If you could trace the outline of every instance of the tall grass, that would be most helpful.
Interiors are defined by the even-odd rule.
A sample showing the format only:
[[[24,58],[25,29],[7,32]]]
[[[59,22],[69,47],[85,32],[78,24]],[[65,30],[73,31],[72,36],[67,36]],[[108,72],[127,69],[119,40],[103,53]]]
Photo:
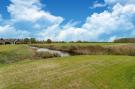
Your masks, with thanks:
[[[57,50],[70,53],[72,55],[124,55],[135,56],[135,46],[133,45],[126,45],[110,46],[101,46],[97,45],[93,46],[95,45],[91,46],[93,45],[89,46],[82,46],[76,45],[76,46],[74,45],[66,46],[50,45],[31,45],[33,46],[41,48],[46,48],[54,50]]]
[[[124,55],[135,56],[135,46],[130,46],[126,45],[128,46],[117,46],[107,47],[106,50],[107,48],[107,52],[108,54],[117,55]]]

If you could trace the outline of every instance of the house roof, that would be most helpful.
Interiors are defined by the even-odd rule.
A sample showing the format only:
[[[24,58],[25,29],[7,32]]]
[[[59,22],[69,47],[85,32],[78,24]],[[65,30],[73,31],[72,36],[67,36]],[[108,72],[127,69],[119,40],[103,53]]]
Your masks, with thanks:
[[[2,39],[1,37],[0,42],[0,43],[7,42],[16,42],[21,40],[18,39]]]

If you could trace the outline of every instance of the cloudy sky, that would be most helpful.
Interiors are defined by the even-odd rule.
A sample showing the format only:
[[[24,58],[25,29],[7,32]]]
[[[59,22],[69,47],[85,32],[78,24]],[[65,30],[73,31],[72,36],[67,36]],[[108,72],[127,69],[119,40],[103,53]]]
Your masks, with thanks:
[[[68,41],[75,41],[79,40],[88,41],[111,41],[117,38],[128,37],[135,37],[135,0],[0,0],[0,38],[21,38],[32,37],[36,38],[40,40],[44,40],[49,39],[63,41],[61,40]]]

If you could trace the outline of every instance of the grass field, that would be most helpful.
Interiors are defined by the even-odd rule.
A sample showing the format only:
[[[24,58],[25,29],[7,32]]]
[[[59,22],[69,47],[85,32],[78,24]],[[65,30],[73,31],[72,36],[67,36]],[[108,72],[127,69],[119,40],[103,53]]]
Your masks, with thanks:
[[[135,89],[135,57],[127,56],[105,56],[100,55],[96,56],[74,56],[70,57],[56,58],[45,60],[30,61],[26,61],[15,63],[10,65],[4,66],[0,68],[0,89]]]
[[[36,58],[32,55],[34,55],[34,51],[30,49],[27,45],[8,45],[4,46],[0,46],[0,89],[135,89],[135,57],[133,56],[126,56],[106,55],[86,55],[63,57],[54,58],[46,59]],[[85,43],[80,43],[79,45],[85,46]],[[115,46],[116,44],[107,44],[108,45]],[[68,46],[72,44],[62,44]],[[122,44],[118,44],[116,45],[124,45]],[[123,44],[125,45],[129,45],[130,44]],[[57,45],[59,44],[55,44],[53,45]],[[75,44],[73,45],[77,45],[79,44]]]

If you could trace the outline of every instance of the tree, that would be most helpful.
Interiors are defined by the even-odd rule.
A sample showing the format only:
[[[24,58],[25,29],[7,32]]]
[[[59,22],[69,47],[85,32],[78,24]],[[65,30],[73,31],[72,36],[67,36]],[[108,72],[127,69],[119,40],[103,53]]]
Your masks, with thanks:
[[[135,43],[135,38],[122,38],[118,39],[115,39],[114,42],[117,43]]]
[[[24,43],[29,43],[30,42],[29,38],[25,38],[24,41]]]
[[[36,39],[34,38],[32,38],[30,39],[31,43],[36,43]]]
[[[81,42],[83,41],[79,40],[75,43],[83,43]]]
[[[48,43],[52,43],[52,40],[51,39],[47,39],[46,43],[47,42]]]

